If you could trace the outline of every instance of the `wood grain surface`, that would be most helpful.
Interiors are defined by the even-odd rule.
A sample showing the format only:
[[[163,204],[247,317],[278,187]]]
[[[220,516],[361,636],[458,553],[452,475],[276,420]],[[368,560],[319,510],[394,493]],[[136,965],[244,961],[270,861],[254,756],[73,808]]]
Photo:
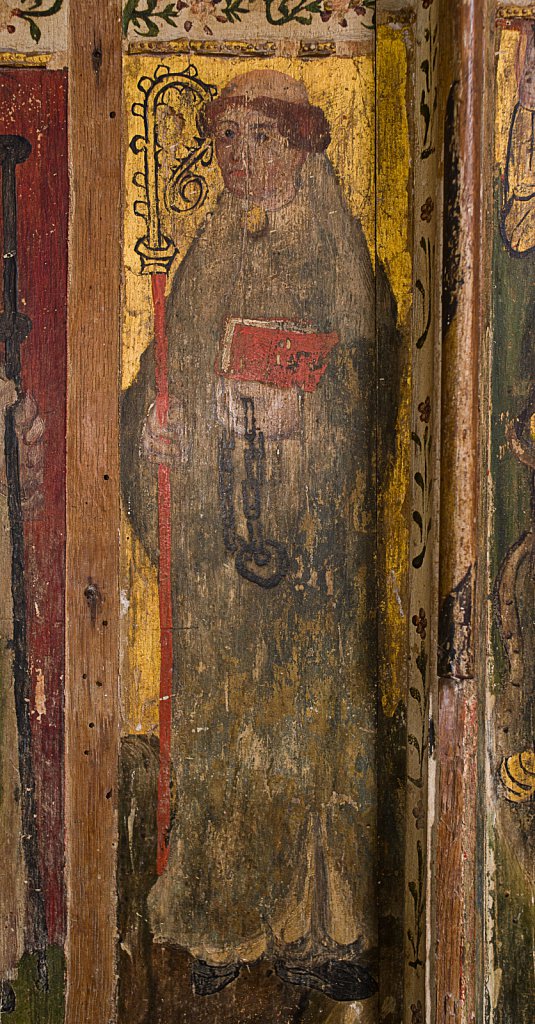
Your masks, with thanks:
[[[481,254],[489,250],[487,190],[491,171],[485,157],[489,150],[489,109],[492,105],[492,51],[493,5],[479,0],[461,0],[443,16],[446,41],[442,54],[445,107],[445,159],[442,375],[441,516],[440,562],[440,614],[439,621],[437,765],[438,769],[436,856],[434,879],[437,960],[435,1001],[437,1024],[481,1020],[483,1013],[481,978],[481,925],[476,909],[482,894],[483,855],[478,838],[478,774],[481,768],[484,737],[478,712],[485,691],[479,670],[484,632],[477,627],[481,596],[477,593],[478,555],[480,551],[479,513],[481,461],[479,419],[479,396],[484,392],[485,370],[481,344],[488,329],[490,269],[481,274]],[[454,55],[448,69],[448,52]]]
[[[66,1021],[72,1024],[109,1021],[114,1017],[116,908],[115,885],[116,845],[116,786],[119,733],[118,710],[118,533],[119,511],[118,453],[118,381],[121,285],[121,9],[120,0],[94,0],[89,4],[76,4],[70,18],[70,144],[71,178],[70,268],[68,327],[67,513],[67,566],[66,783],[66,854],[68,909]]]

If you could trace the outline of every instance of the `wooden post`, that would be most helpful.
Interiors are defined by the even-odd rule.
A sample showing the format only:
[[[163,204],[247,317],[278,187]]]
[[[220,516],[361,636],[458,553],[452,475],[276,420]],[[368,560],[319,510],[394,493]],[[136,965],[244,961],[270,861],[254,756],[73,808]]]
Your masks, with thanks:
[[[119,495],[118,416],[122,222],[121,119],[121,0],[95,0],[70,6],[70,143],[71,183],[70,264],[68,336],[66,668],[66,852],[68,911],[66,1021],[70,1024],[106,1023],[114,1018],[116,907],[117,766],[119,739],[118,685],[119,655],[119,585],[118,560]]]
[[[452,59],[448,73],[448,49],[442,51],[446,93],[444,179],[444,259],[442,313],[442,399],[440,589],[437,756],[438,772],[435,890],[436,960],[436,1024],[450,1024],[483,1019],[480,937],[482,913],[476,906],[482,895],[482,843],[478,843],[478,778],[481,768],[479,723],[483,684],[478,667],[485,636],[478,629],[478,516],[481,482],[479,404],[482,342],[488,330],[490,272],[486,175],[490,168],[489,118],[493,88],[491,53],[494,7],[488,0],[461,0],[444,10],[444,24],[449,27]]]

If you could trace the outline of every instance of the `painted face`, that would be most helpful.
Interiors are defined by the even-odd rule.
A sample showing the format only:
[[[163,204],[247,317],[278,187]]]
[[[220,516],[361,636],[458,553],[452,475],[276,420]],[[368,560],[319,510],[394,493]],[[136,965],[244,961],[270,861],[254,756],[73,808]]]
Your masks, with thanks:
[[[279,130],[276,120],[250,108],[238,108],[228,112],[218,123],[215,135],[216,153],[226,188],[236,196],[267,208],[275,208],[290,200],[296,192],[298,175],[307,155],[301,150],[290,147],[286,138]]]

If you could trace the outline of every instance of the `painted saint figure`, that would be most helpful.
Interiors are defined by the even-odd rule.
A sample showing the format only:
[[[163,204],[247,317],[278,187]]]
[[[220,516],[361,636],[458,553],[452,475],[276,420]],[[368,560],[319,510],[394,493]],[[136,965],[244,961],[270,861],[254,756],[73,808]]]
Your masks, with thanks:
[[[519,75],[519,100],[514,109],[511,121],[504,187],[504,205],[502,213],[502,232],[504,240],[512,253],[520,255],[527,254],[535,248],[535,167],[534,150],[535,128],[535,44],[534,27],[532,23],[526,23],[521,34],[521,48],[524,52]]]
[[[26,908],[26,885],[20,800],[19,745],[13,674],[12,553],[10,535],[4,441],[0,445],[0,551],[2,626],[0,633],[0,820],[2,827],[2,870],[3,882],[0,888],[0,1015],[15,1008],[15,996],[9,981],[16,977],[18,964],[24,951],[24,935]],[[28,394],[18,401],[14,382],[5,378],[3,365],[0,369],[0,422],[5,433],[5,418],[9,409],[13,407],[18,443],[22,508],[26,520],[38,512],[42,502],[44,422],[38,411],[35,399]]]
[[[154,940],[190,951],[195,992],[208,996],[233,981],[243,965],[268,956],[284,981],[317,988],[336,1000],[363,1000],[376,992],[375,815],[376,590],[375,586],[377,435],[376,300],[384,306],[385,334],[395,337],[395,312],[381,273],[375,277],[361,225],[351,216],[326,151],[331,136],[324,112],[310,103],[304,84],[279,72],[262,70],[236,76],[204,111],[205,130],[213,137],[225,188],[176,272],[168,301],[170,407],[168,427],[162,431],[156,418],[153,346],[144,353],[137,378],[125,394],[122,409],[122,493],[135,530],[157,565],[157,464],[165,461],[172,470],[172,564],[174,655],[172,755],[177,788],[176,812],[171,828],[168,865],[148,896]]]
[[[509,550],[501,568],[497,584],[499,626],[510,663],[510,693],[515,694],[518,705],[514,731],[507,728],[508,743],[516,732],[516,748],[508,750],[500,765],[501,793],[510,803],[519,804],[531,801],[535,795],[535,746],[533,734],[533,711],[535,695],[529,661],[533,616],[529,615],[528,622],[521,623],[517,609],[523,604],[515,596],[523,591],[527,608],[531,607],[527,596],[533,580],[534,525]],[[518,100],[511,118],[504,182],[504,200],[501,219],[502,238],[512,256],[528,257],[535,252],[535,23],[527,22],[522,25],[517,66]],[[533,431],[533,412],[535,400],[533,385],[533,333],[528,329],[525,343],[527,350],[522,356],[531,385],[526,404],[519,417],[507,425],[507,437],[510,448],[515,457],[533,473],[535,462]],[[533,474],[531,480],[532,494],[534,489]]]

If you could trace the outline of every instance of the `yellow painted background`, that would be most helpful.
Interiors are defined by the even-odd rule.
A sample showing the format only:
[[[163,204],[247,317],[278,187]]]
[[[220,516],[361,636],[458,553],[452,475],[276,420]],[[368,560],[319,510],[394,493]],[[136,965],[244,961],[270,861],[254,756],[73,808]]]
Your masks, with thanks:
[[[375,86],[372,56],[307,60],[295,58],[260,59],[203,57],[196,55],[192,60],[201,78],[220,89],[237,74],[257,68],[275,68],[305,82],[311,102],[323,107],[331,126],[332,141],[327,152],[341,182],[352,211],[361,221],[373,257],[376,244],[375,177]],[[121,529],[122,628],[122,659],[121,682],[124,733],[148,733],[157,729],[159,676],[159,623],[156,574],[123,514]],[[395,143],[388,152],[388,169],[381,169],[377,180],[383,197],[376,249],[387,268],[398,305],[399,324],[405,323],[411,302],[411,265],[408,242],[408,202],[409,148],[405,101],[407,65],[404,41],[391,30],[380,30],[380,55],[383,83],[378,103],[390,112],[389,139],[395,131]],[[131,113],[132,105],[142,99],[136,84],[144,76],[152,77],[157,66],[164,62],[173,72],[182,70],[188,65],[188,56],[161,57],[129,56],[125,58],[124,76],[127,125],[125,172],[126,195],[124,233],[125,289],[122,365],[122,384],[125,389],[136,375],[140,356],[152,338],[152,314],[149,278],[140,274],[139,258],[134,251],[135,242],[144,232],[144,222],[133,214],[133,202],[142,196],[131,180],[142,167],[142,157],[131,152],[127,145],[133,136],[142,132],[142,121]],[[404,385],[406,394],[401,404],[396,466],[383,503],[386,527],[387,572],[401,589],[407,561],[407,533],[402,503],[408,487],[408,381]],[[175,272],[208,211],[212,208],[223,185],[216,161],[205,173],[210,193],[202,209],[176,217],[179,253],[172,268]],[[389,648],[392,644],[392,669],[382,706],[392,714],[402,694],[402,682],[397,667],[405,624],[396,598],[387,599]]]
[[[506,157],[511,117],[512,112],[518,100],[518,86],[516,76],[516,66],[520,35],[517,30],[500,29],[499,34],[498,57],[496,76],[495,146],[495,158],[497,166],[503,171],[505,170]]]
[[[497,48],[496,86],[495,97],[495,163],[501,175],[505,171],[507,151],[512,112],[518,100],[518,86],[516,72],[516,67],[521,63],[522,55],[525,50],[525,41],[521,41],[519,31],[514,29],[501,29],[499,35],[499,44]],[[531,430],[532,436],[535,440],[535,415],[531,421]],[[522,52],[519,58],[519,46]]]
[[[379,509],[381,537],[384,548],[384,560],[379,562],[379,574],[384,573],[384,627],[381,638],[380,663],[380,698],[384,713],[391,716],[404,698],[407,685],[406,679],[408,560],[410,511],[408,507],[410,487],[411,369],[411,344],[409,321],[412,299],[412,261],[409,218],[410,152],[406,96],[410,78],[404,37],[395,29],[379,28],[377,42],[377,202],[376,239],[377,252],[385,267],[398,307],[398,323],[406,346],[401,361],[400,397],[396,429],[395,457],[392,472],[379,495]]]

